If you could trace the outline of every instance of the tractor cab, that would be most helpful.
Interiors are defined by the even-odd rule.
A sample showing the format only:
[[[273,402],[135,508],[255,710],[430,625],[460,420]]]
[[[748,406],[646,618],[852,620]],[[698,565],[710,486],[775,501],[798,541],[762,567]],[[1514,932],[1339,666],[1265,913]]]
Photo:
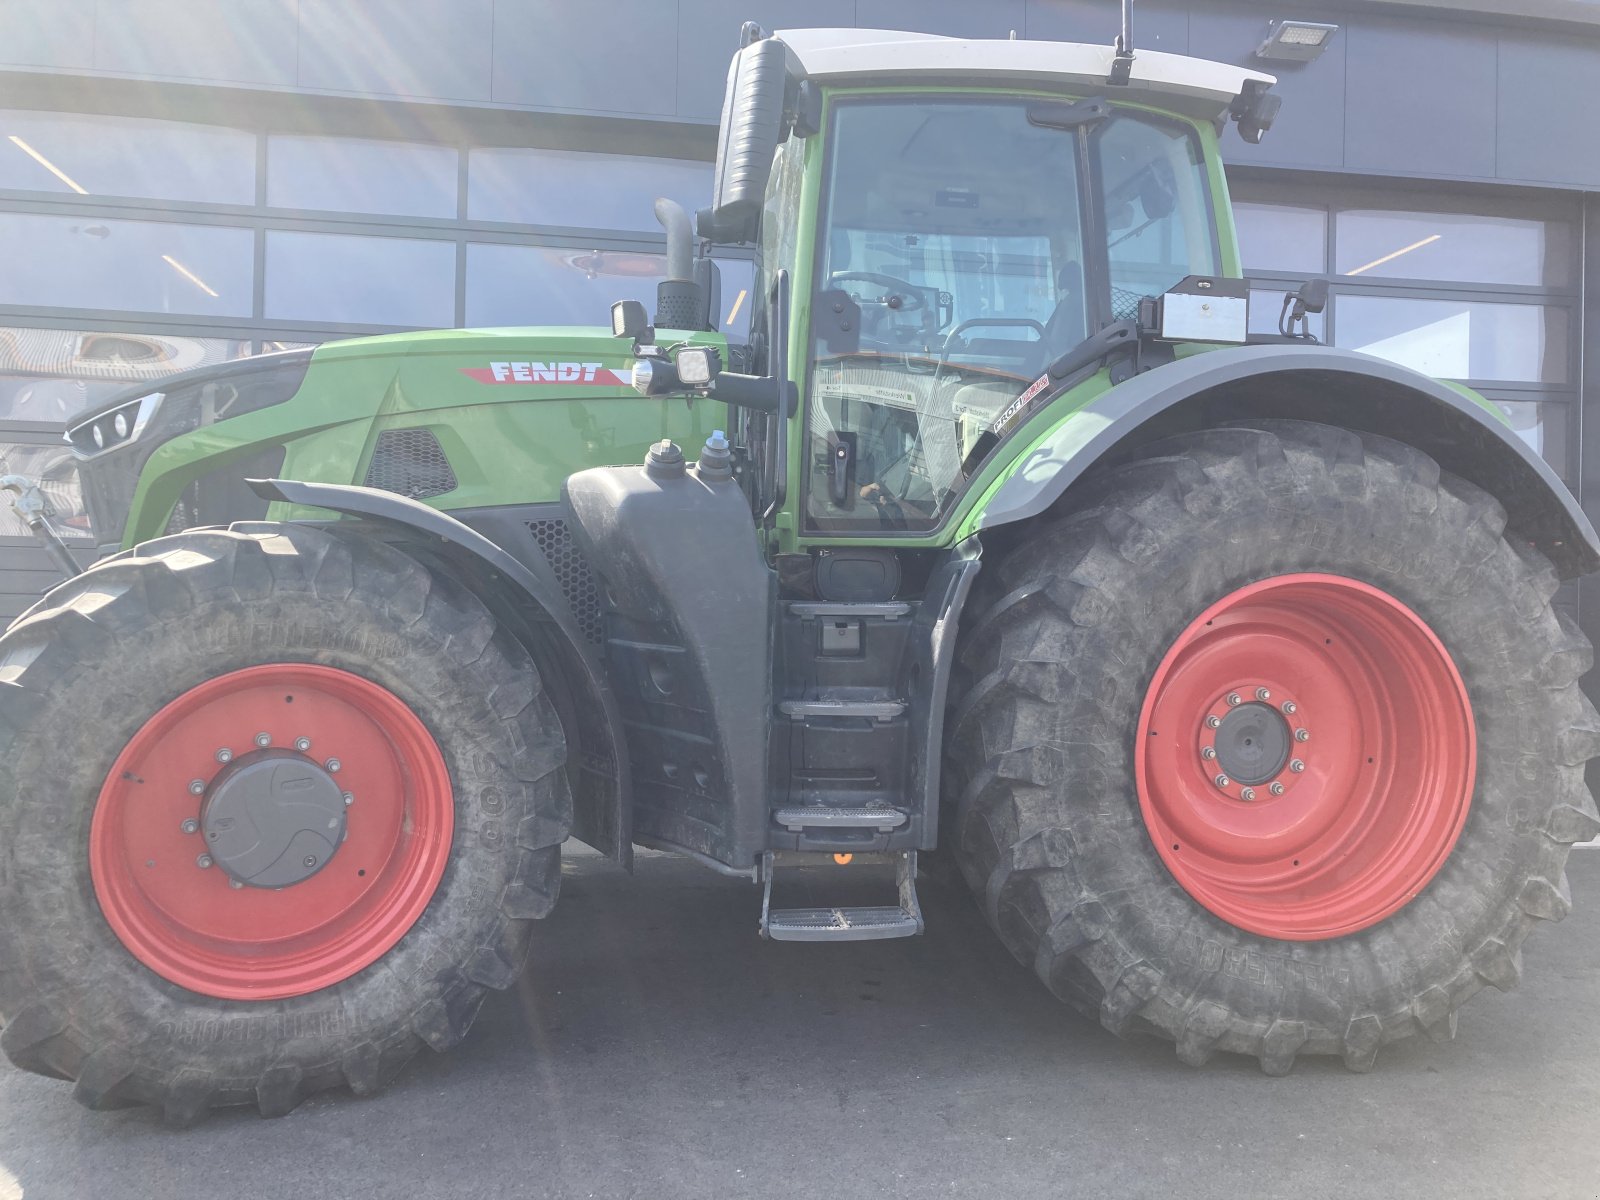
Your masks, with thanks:
[[[741,405],[735,440],[747,457],[757,510],[769,509],[785,547],[864,537],[922,537],[948,527],[994,447],[1030,413],[1130,345],[1159,297],[1188,280],[1202,281],[1233,304],[1198,340],[1243,342],[1246,321],[1236,253],[1215,135],[1230,114],[1257,141],[1277,108],[1266,75],[1175,56],[1054,43],[975,41],[872,30],[800,30],[767,37],[750,25],[727,82],[713,204],[697,215],[702,244],[754,244],[762,321],[746,359],[773,380],[768,398],[792,383],[797,402],[792,432]],[[799,494],[792,515],[771,506],[792,468]],[[652,367],[641,389],[658,395],[686,382]],[[776,365],[769,351],[779,340],[796,350]],[[696,389],[732,398],[734,380]],[[696,379],[709,375],[702,350],[694,350]],[[775,295],[781,275],[791,302]],[[783,330],[770,328],[781,303]]]

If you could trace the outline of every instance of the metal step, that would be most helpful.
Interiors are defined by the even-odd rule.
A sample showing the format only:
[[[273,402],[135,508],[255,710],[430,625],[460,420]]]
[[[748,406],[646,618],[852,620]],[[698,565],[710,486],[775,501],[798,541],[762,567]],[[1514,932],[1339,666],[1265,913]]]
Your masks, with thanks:
[[[805,806],[779,809],[774,815],[776,820],[790,830],[797,831],[807,828],[873,828],[880,832],[887,832],[906,824],[907,816],[904,812],[891,808]]]
[[[889,700],[786,700],[779,703],[779,710],[783,715],[793,718],[822,717],[859,717],[888,721],[903,714],[908,706],[904,700],[893,699]]]
[[[791,941],[869,940],[914,936],[922,931],[920,921],[897,906],[820,909],[794,909],[770,911],[767,918],[766,935],[770,940]]]
[[[914,936],[923,933],[924,923],[915,889],[916,855],[915,850],[902,852],[897,859],[896,877],[899,906],[876,906],[774,910],[770,907],[774,873],[774,856],[770,851],[763,856],[764,889],[760,925],[761,937],[779,941],[859,941]]]
[[[911,610],[911,604],[901,601],[865,602],[824,602],[798,601],[789,603],[789,612],[804,619],[821,618],[872,618],[895,619],[907,615]]]

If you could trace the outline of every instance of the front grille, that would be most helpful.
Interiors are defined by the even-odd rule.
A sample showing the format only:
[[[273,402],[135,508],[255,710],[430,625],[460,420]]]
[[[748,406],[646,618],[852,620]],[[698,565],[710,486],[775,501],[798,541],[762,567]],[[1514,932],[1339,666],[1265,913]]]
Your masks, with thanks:
[[[526,525],[553,570],[585,638],[594,645],[602,644],[603,633],[598,588],[593,574],[571,537],[565,521],[558,518],[529,520]]]
[[[379,434],[364,482],[367,487],[393,492],[414,499],[424,499],[448,493],[458,487],[458,480],[439,442],[431,429],[385,430]]]

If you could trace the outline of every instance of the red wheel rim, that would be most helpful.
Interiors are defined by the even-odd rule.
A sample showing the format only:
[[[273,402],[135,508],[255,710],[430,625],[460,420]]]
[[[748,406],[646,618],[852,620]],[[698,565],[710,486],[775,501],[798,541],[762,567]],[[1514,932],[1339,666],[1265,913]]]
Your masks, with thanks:
[[[350,977],[387,953],[423,913],[443,874],[451,846],[454,817],[449,773],[439,748],[419,718],[389,690],[346,671],[310,664],[272,664],[234,671],[201,684],[168,703],[139,729],[114,763],[97,801],[90,832],[90,868],[96,895],[110,927],[133,955],[163,978],[201,994],[227,999],[271,1000],[306,994]],[[197,866],[206,841],[184,826],[196,819],[202,802],[190,784],[218,777],[220,749],[241,755],[255,749],[258,733],[280,748],[310,738],[306,756],[318,764],[338,759],[337,783],[351,798],[344,841],[315,875],[279,890],[233,885],[222,868]]]
[[[1384,591],[1356,580],[1324,573],[1273,577],[1239,589],[1208,608],[1178,637],[1153,676],[1141,713],[1136,758],[1137,787],[1145,824],[1165,864],[1191,897],[1217,916],[1243,929],[1275,938],[1304,941],[1340,937],[1389,917],[1416,896],[1445,862],[1467,817],[1475,775],[1476,731],[1465,687],[1444,645],[1414,612]]]

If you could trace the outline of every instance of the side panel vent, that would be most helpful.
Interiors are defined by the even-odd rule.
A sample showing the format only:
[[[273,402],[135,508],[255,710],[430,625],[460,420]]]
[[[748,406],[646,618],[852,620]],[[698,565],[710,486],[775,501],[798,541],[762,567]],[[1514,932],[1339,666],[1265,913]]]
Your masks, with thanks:
[[[556,575],[563,592],[586,639],[597,646],[604,640],[597,584],[588,564],[574,543],[564,520],[554,518],[527,521],[529,530]]]
[[[414,499],[424,499],[448,493],[458,487],[458,480],[434,433],[428,429],[385,430],[379,434],[364,483],[368,487],[389,491]]]

